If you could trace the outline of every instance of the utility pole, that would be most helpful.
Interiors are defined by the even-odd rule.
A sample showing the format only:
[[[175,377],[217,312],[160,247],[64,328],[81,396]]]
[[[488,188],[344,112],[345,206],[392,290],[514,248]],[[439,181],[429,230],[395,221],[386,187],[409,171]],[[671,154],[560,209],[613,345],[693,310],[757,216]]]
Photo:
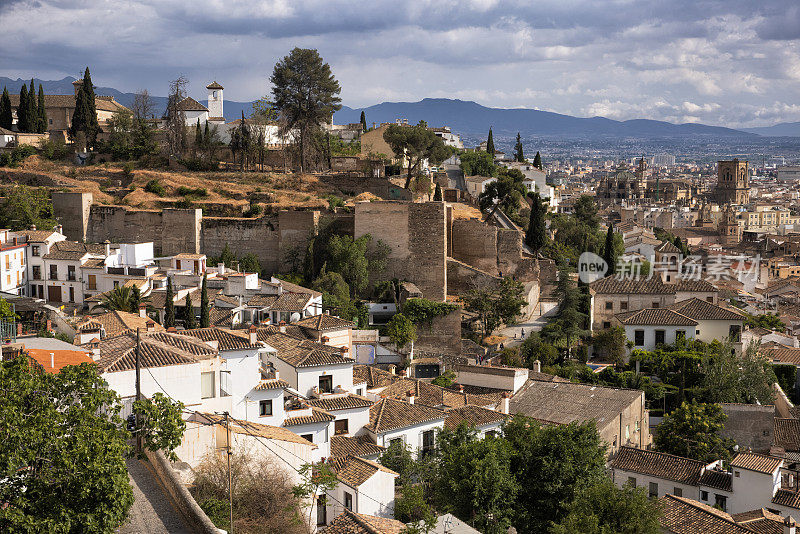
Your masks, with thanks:
[[[140,360],[140,330],[137,326],[136,333],[135,366],[136,396],[136,400],[137,402],[141,400],[141,390],[140,369],[141,365]],[[140,423],[137,415],[136,420],[136,443],[137,455],[142,453],[142,431]]]
[[[229,414],[226,410],[224,414],[226,426],[227,442],[227,456],[228,478],[229,501],[230,513],[230,523],[229,534],[233,534],[234,523],[233,520],[233,505],[232,482],[231,460],[232,452],[230,427]]]

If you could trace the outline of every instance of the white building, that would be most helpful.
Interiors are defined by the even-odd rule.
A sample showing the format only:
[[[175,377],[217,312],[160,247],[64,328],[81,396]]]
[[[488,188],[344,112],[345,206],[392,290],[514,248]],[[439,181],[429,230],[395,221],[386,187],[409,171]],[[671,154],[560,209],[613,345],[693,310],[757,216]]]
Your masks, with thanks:
[[[208,93],[208,107],[202,104],[191,97],[187,97],[178,104],[178,109],[184,113],[186,126],[196,126],[199,121],[200,127],[205,127],[205,124],[220,126],[224,125],[225,120],[223,110],[223,87],[215,81],[206,86]]]
[[[9,293],[15,295],[25,295],[25,289],[27,285],[27,270],[26,268],[27,244],[16,236],[12,237],[9,230],[5,229],[0,229],[0,292]]]
[[[398,442],[402,445],[409,447],[414,456],[432,450],[435,445],[435,438],[436,432],[441,431],[444,425],[445,412],[436,408],[414,403],[414,397],[410,396],[407,402],[390,398],[384,398],[370,408],[370,423],[364,428],[364,432],[374,443],[387,448],[393,443]]]
[[[474,176],[468,176],[464,178],[467,190],[467,191],[472,197],[477,199],[479,195],[485,192],[486,188],[489,184],[497,181],[496,177]]]
[[[26,279],[28,283],[27,296],[43,299],[47,299],[47,293],[45,287],[45,270],[43,256],[47,254],[54,243],[63,241],[67,238],[62,234],[59,227],[52,231],[38,230],[34,226],[30,230],[11,232],[9,238],[17,237],[18,242],[22,241],[29,245],[26,250]]]

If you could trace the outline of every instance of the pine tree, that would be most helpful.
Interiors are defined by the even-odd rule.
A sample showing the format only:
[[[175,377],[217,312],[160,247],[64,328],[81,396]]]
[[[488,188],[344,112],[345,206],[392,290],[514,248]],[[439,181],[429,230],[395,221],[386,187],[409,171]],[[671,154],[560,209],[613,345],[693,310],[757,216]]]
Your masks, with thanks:
[[[525,237],[525,244],[535,251],[540,249],[546,244],[546,232],[545,213],[546,209],[543,204],[538,192],[532,194],[532,202],[529,224]]]
[[[175,327],[175,312],[172,279],[168,277],[165,300],[164,328]]]
[[[204,275],[202,282],[201,291],[201,300],[200,304],[201,308],[200,315],[200,328],[208,328],[210,325],[210,306],[207,289],[207,277]]]
[[[523,145],[522,145],[520,133],[518,131],[516,139],[515,152],[514,154],[515,161],[520,162],[525,162],[523,151]]]
[[[29,123],[28,118],[28,91],[27,86],[23,84],[20,90],[19,104],[17,110],[17,128],[19,132],[28,132]]]
[[[38,133],[39,123],[38,107],[36,97],[36,93],[33,79],[31,79],[30,86],[28,93],[28,112],[27,110],[29,125],[29,132],[34,133]]]
[[[360,118],[361,128],[362,126],[362,132],[366,132],[368,128],[367,127],[366,119],[365,116],[365,112],[362,110]]]
[[[42,84],[40,82],[39,86],[38,97],[38,125],[39,123],[38,133],[46,133],[48,129],[48,121],[46,112],[45,97]]]
[[[11,131],[13,120],[13,115],[10,96],[6,87],[4,87],[2,98],[0,98],[0,128],[4,128]]]
[[[441,201],[443,200],[442,191],[440,186],[437,182],[433,200],[436,201]]]
[[[542,165],[540,153],[537,151],[535,156],[534,159],[533,165],[535,168],[542,169]]]
[[[196,322],[195,313],[190,294],[188,292],[185,299],[184,320],[184,325],[185,329],[192,329],[196,328]]]
[[[616,271],[616,252],[614,246],[614,236],[613,225],[609,225],[603,252],[603,258],[606,262],[608,266],[607,275],[613,275]]]
[[[491,154],[493,158],[495,153],[495,148],[493,140],[493,134],[491,126],[488,134],[486,152],[490,154]]]

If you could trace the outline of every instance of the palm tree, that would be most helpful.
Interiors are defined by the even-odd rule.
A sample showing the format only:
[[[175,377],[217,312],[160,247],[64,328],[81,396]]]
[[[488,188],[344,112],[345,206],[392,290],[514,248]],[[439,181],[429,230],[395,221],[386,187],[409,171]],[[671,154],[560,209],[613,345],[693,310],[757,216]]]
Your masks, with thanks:
[[[118,286],[111,291],[103,294],[100,302],[92,307],[92,310],[100,308],[109,311],[122,311],[134,313],[138,313],[140,298],[138,288],[134,288],[129,286]]]

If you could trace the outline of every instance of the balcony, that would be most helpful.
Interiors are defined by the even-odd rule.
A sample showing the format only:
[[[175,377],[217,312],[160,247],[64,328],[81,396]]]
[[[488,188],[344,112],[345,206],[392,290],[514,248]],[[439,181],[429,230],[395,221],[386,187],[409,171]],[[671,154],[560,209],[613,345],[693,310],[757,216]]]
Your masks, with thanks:
[[[147,276],[147,269],[143,268],[129,267],[128,270],[128,275],[131,276]]]
[[[120,275],[125,275],[125,268],[123,267],[108,267],[107,269],[107,273],[109,274]]]

